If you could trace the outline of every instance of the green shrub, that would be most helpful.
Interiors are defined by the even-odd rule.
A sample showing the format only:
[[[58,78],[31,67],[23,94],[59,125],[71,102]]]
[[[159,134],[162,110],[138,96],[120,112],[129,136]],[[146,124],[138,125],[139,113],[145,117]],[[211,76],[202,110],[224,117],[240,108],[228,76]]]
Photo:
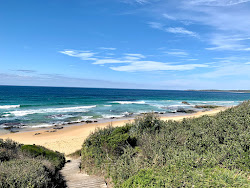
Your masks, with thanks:
[[[7,161],[12,159],[17,158],[19,153],[18,150],[20,146],[19,144],[9,139],[3,140],[4,139],[0,139],[0,162],[3,161]]]
[[[70,158],[76,159],[81,157],[81,149],[78,150],[68,155],[66,156],[68,157],[72,157]]]
[[[240,172],[235,170],[228,170],[230,169],[215,167],[217,168],[194,169],[193,170],[187,169],[176,168],[175,166],[169,166],[162,169],[144,169],[140,170],[137,174],[131,177],[118,187],[125,188],[140,188],[163,187],[198,187],[196,188],[203,187],[233,187],[237,188],[240,187],[245,188],[249,187],[249,181],[246,174]]]
[[[116,187],[122,186],[127,187],[192,187],[193,185],[197,187],[209,187],[209,183],[214,187],[246,187],[250,170],[250,100],[238,106],[219,113],[214,116],[203,116],[199,118],[186,118],[181,121],[162,121],[155,115],[149,114],[141,118],[137,118],[133,123],[128,124],[124,127],[102,129],[98,130],[87,138],[83,145],[82,152],[82,168],[89,172],[102,172],[106,177],[111,178]]]
[[[30,145],[21,145],[17,143],[10,140],[0,140],[0,187],[12,187],[10,188],[18,187],[22,188],[49,187],[65,187],[62,179],[58,171],[65,163],[65,159],[63,155],[57,152],[52,151],[40,146]]]
[[[129,133],[131,126],[127,125],[123,127],[116,127],[118,128],[111,127],[100,129],[94,133],[89,136],[84,143],[83,146],[81,155],[83,160],[82,165],[83,168],[90,173],[93,172],[92,165],[99,166],[100,170],[104,164],[105,167],[105,163],[109,163],[114,160],[116,159],[123,154],[123,150],[127,145],[132,146],[136,146],[136,140],[135,138],[130,136]]]
[[[48,160],[58,169],[62,168],[65,162],[65,158],[64,158],[63,154],[62,154],[58,152],[53,151],[41,146],[33,145],[22,145],[21,147],[21,151],[27,155],[34,157],[43,158]]]
[[[31,159],[16,159],[18,160],[13,160],[5,162],[0,164],[0,187],[19,188],[25,188],[46,187],[50,187],[51,185],[51,179],[49,175],[50,173],[46,168],[46,167],[42,161]]]

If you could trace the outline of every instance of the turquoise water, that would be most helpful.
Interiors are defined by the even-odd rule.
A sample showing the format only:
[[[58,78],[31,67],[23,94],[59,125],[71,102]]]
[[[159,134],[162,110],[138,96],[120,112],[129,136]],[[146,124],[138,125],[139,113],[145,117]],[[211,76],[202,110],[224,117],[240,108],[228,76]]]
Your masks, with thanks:
[[[168,114],[169,113],[175,112],[179,109],[194,109],[194,105],[199,104],[206,104],[226,106],[234,106],[245,100],[250,100],[250,93],[211,92],[187,91],[157,90],[140,90],[118,89],[69,88],[49,87],[32,87],[10,86],[0,86],[0,130],[9,127],[16,127],[20,128],[31,127],[44,127],[51,126],[56,124],[59,125],[71,122],[79,122],[84,120],[99,119],[107,119],[113,117],[123,117],[133,113],[134,115],[146,112],[160,112]],[[183,104],[182,101],[187,101],[190,105]]]

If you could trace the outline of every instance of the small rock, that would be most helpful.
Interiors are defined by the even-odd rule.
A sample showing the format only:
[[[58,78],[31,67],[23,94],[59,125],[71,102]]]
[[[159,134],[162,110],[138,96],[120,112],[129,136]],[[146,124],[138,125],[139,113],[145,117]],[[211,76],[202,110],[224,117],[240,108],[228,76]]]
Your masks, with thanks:
[[[35,135],[40,135],[42,133],[35,133]]]
[[[182,104],[190,105],[188,102],[184,101],[183,100]]]
[[[11,130],[10,133],[16,133],[20,131],[17,131]]]
[[[92,123],[94,121],[88,120],[84,122],[88,123]]]
[[[52,129],[63,129],[65,127],[55,127]]]

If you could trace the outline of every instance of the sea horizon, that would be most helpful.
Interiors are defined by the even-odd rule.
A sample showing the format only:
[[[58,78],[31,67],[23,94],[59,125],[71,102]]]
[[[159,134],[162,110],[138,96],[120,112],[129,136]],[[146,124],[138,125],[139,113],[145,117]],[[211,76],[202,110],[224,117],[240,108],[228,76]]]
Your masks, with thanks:
[[[20,131],[29,128],[40,128],[77,123],[88,121],[134,117],[141,114],[151,112],[167,116],[186,113],[188,111],[200,111],[205,109],[195,107],[198,105],[235,106],[246,100],[250,99],[250,93],[240,93],[201,91],[171,90],[128,89],[100,88],[86,88],[64,87],[24,86],[0,86],[0,131]]]

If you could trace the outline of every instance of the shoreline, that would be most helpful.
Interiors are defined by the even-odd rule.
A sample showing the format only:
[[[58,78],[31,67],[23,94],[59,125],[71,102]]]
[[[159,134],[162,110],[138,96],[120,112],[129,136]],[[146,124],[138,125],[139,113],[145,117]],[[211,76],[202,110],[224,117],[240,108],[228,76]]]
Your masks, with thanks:
[[[84,123],[72,124],[68,126],[64,126],[63,129],[53,129],[56,127],[46,128],[47,129],[32,130],[24,132],[11,133],[0,135],[0,139],[11,139],[17,142],[24,144],[33,144],[40,145],[52,150],[58,151],[67,155],[76,151],[80,149],[85,139],[93,132],[98,128],[104,128],[110,125],[117,127],[122,126],[133,121],[136,118],[125,118],[121,119],[114,119],[103,122],[102,121],[94,123]],[[202,111],[191,114],[166,116],[159,116],[161,120],[174,120],[178,121],[184,118],[190,118],[199,117],[203,115],[214,115],[231,107],[220,107],[210,110],[206,111]]]

